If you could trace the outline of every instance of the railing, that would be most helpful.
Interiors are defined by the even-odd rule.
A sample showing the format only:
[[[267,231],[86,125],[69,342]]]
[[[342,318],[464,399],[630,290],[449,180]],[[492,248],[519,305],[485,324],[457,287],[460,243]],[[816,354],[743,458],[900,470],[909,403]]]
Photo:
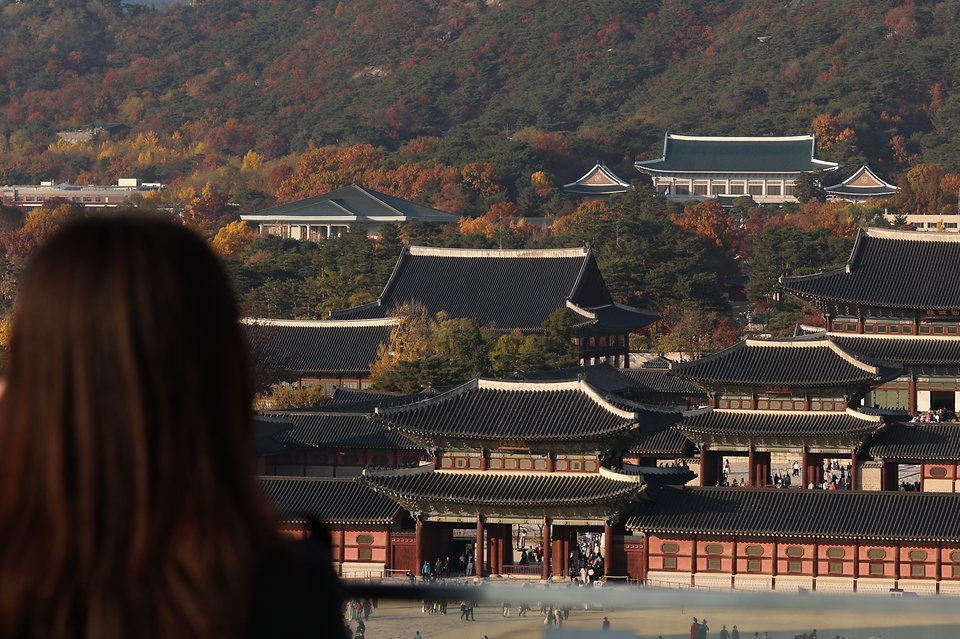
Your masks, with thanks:
[[[504,565],[501,570],[501,574],[508,575],[515,575],[534,576],[542,574],[542,566],[532,565]]]

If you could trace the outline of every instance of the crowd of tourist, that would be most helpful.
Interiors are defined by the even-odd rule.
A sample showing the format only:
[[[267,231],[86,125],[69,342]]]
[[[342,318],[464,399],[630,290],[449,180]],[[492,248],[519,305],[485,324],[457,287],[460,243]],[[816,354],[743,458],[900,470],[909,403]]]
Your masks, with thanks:
[[[934,410],[919,411],[912,415],[910,422],[915,423],[929,423],[952,422],[957,421],[955,412],[949,409],[942,408]]]

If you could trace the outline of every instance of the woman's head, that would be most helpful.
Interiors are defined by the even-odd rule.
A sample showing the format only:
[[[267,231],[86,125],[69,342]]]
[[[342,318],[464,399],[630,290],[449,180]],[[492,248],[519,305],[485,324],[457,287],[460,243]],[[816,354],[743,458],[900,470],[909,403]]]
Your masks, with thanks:
[[[211,579],[221,583],[224,601],[206,601],[211,610],[232,606],[248,586],[240,573],[248,573],[251,548],[268,527],[252,484],[249,442],[251,392],[244,346],[228,281],[204,242],[180,226],[153,218],[114,217],[86,219],[64,228],[36,253],[20,286],[7,359],[7,384],[0,419],[0,617],[38,601],[60,608],[50,621],[67,623],[78,607],[89,617],[84,623],[107,632],[147,624],[148,634],[166,634],[157,624],[220,633],[215,616],[199,608],[194,595],[207,594]],[[8,585],[18,571],[35,575],[36,583],[11,592]],[[160,608],[158,620],[142,611]]]

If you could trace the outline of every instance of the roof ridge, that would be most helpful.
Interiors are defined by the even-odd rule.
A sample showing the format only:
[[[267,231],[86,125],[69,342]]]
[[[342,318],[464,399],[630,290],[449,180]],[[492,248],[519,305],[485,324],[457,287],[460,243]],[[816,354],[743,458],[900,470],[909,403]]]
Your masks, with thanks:
[[[458,386],[433,396],[407,403],[402,403],[392,406],[377,406],[374,410],[374,415],[383,416],[402,413],[422,407],[429,406],[446,398],[455,397],[459,395],[479,388],[479,377],[476,377]]]
[[[824,333],[828,339],[839,338],[844,338],[857,339],[861,338],[871,340],[900,340],[913,342],[922,341],[960,341],[960,336],[938,335],[906,335],[906,336],[894,334],[872,334],[858,333],[854,334],[833,331]]]
[[[728,353],[745,348],[747,340],[743,339],[725,348],[700,358],[686,361],[675,362],[671,361],[667,368],[668,371],[676,371],[681,372],[686,368],[690,368],[697,364],[715,360]]]
[[[359,319],[353,320],[295,320],[260,318],[241,318],[240,323],[247,325],[256,325],[290,327],[347,328],[369,326],[396,326],[400,321],[396,318],[389,317],[385,318]]]
[[[898,240],[905,240],[923,242],[932,242],[955,243],[960,242],[960,234],[956,233],[934,233],[910,231],[905,231],[897,229],[884,229],[872,227],[859,229],[864,235],[875,239]],[[934,215],[928,217],[938,217]]]
[[[875,375],[880,375],[880,364],[874,365],[869,364],[865,361],[861,360],[832,340],[827,339],[816,343],[822,343],[828,345],[833,351],[850,364],[867,372],[871,372]]]
[[[581,391],[589,397],[602,408],[613,414],[623,418],[632,420],[639,425],[639,413],[627,411],[616,406],[602,395],[599,390],[591,385],[584,379],[580,379],[577,383]]]
[[[401,216],[405,215],[404,213],[373,194],[385,196],[387,195],[361,186],[355,183],[350,186],[345,188],[352,188],[350,189],[358,190],[366,196]]]
[[[771,142],[800,141],[815,140],[815,136],[811,134],[798,135],[792,136],[706,136],[675,134],[667,132],[666,136],[673,139],[697,141],[746,141],[753,142],[758,141]]]
[[[532,259],[541,258],[582,258],[589,255],[589,250],[584,247],[555,249],[476,249],[433,247],[410,245],[405,248],[406,253],[412,256],[454,257],[479,258],[528,258]]]

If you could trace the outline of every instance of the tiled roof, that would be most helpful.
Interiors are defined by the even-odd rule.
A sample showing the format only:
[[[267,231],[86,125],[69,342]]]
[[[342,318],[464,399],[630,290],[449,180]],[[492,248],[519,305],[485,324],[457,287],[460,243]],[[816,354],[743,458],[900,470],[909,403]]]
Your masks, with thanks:
[[[923,233],[870,228],[860,230],[846,268],[812,275],[780,278],[780,288],[805,299],[867,305],[877,307],[912,309],[955,310],[960,309],[960,296],[957,291],[957,281],[960,277],[960,233]]]
[[[629,189],[630,185],[614,174],[603,162],[599,162],[583,176],[574,182],[564,185],[564,191],[584,195],[602,196],[623,193]]]
[[[675,375],[669,374],[666,368],[643,368],[620,369],[621,374],[631,379],[634,385],[632,390],[640,392],[646,392],[667,393],[689,395],[704,395],[703,390],[690,382]]]
[[[649,433],[657,432],[678,420],[680,415],[676,410],[651,408],[632,405],[626,409],[613,404],[583,380],[572,382],[518,382],[475,379],[457,388],[429,399],[401,406],[377,408],[377,415],[391,427],[429,448],[436,445],[474,445],[481,442],[520,441],[525,445],[559,450],[564,447],[590,446],[602,441],[613,447],[629,445]]]
[[[643,485],[641,476],[620,475],[609,471],[598,473],[542,473],[507,471],[435,471],[431,465],[409,470],[373,472],[367,469],[360,480],[373,489],[394,499],[409,511],[458,512],[494,511],[504,514],[515,512],[556,512],[571,516],[600,506],[600,512],[609,512],[611,503],[621,507],[638,497]]]
[[[391,319],[352,321],[316,321],[253,319],[243,319],[244,324],[256,326],[257,337],[266,343],[264,348],[270,349],[271,360],[279,367],[289,371],[303,373],[341,373],[368,376],[370,363],[375,361],[380,344],[388,342],[396,321]]]
[[[663,154],[661,159],[635,162],[636,169],[652,175],[679,173],[778,173],[793,174],[821,169],[828,171],[836,170],[840,165],[815,159],[816,144],[814,136],[770,137],[714,137],[673,135],[667,131],[664,141]]]
[[[731,442],[781,442],[785,445],[796,443],[805,438],[814,438],[823,445],[830,443],[840,445],[854,441],[859,442],[882,429],[885,424],[880,417],[862,414],[852,410],[841,412],[819,412],[712,409],[685,412],[682,422],[674,427],[696,444]]]
[[[399,520],[402,515],[402,510],[395,501],[372,490],[352,479],[283,477],[257,477],[257,483],[282,518],[289,520],[314,519],[327,524],[370,524],[389,525]]]
[[[281,442],[285,432],[293,427],[293,422],[282,415],[269,415],[258,413],[254,415],[252,437],[255,452],[260,455],[271,455],[284,451],[284,446]]]
[[[937,365],[960,364],[960,339],[955,337],[915,336],[904,337],[892,336],[850,336],[845,334],[829,333],[829,338],[844,349],[873,359],[904,364],[928,364]]]
[[[643,455],[681,457],[687,454],[691,449],[691,443],[675,426],[652,435],[630,449],[630,453]]]
[[[590,385],[600,390],[611,393],[623,393],[634,389],[636,385],[630,377],[624,374],[626,370],[615,368],[608,363],[581,366],[559,369],[525,372],[518,372],[514,378],[535,381],[574,381],[581,378],[585,379]]]
[[[346,404],[364,403],[372,401],[378,401],[398,396],[394,393],[366,390],[347,389],[343,387],[336,387],[332,395],[323,405],[325,407]]]
[[[288,420],[290,424],[289,428],[273,436],[273,440],[287,448],[309,447],[314,448],[349,447],[353,448],[421,450],[421,448],[399,433],[388,429],[380,422],[363,413],[345,413],[285,410],[259,413],[259,417],[280,418]]]
[[[412,300],[421,302],[433,316],[444,310],[450,317],[479,318],[484,325],[494,324],[497,330],[508,331],[518,328],[529,331],[537,331],[550,314],[560,308],[569,308],[582,318],[581,324],[606,327],[605,321],[612,323],[611,329],[639,328],[657,320],[655,314],[614,304],[591,252],[587,249],[514,250],[445,249],[422,247],[406,247],[378,301],[357,307],[331,312],[331,318],[356,319],[388,316],[400,304]]]
[[[825,327],[806,325],[801,323],[797,323],[794,330],[794,336],[797,337],[809,335],[817,335],[825,333]]]
[[[925,461],[937,461],[960,462],[960,424],[953,422],[948,423],[897,423],[892,425],[872,442],[869,448],[869,455],[876,459],[899,460],[916,462]]]
[[[832,342],[821,340],[744,340],[730,347],[701,359],[671,365],[671,372],[692,382],[704,385],[773,386],[806,387],[839,386],[862,383],[875,383],[897,377],[902,371],[892,366],[876,365],[861,361]]]
[[[931,541],[960,539],[960,495],[952,494],[913,492],[837,491],[793,489],[684,488],[665,487],[657,500],[639,503],[626,523],[627,529],[660,534],[685,534],[738,535],[781,538],[806,537],[884,541]]]
[[[402,221],[413,219],[442,223],[456,222],[459,218],[455,215],[381,193],[354,184],[328,193],[277,206],[254,213],[240,216],[246,221],[270,222],[280,220],[294,220],[304,223],[314,221],[341,220],[344,225],[357,220],[382,221]]]
[[[879,178],[867,165],[863,165],[859,170],[841,183],[824,189],[828,195],[840,198],[849,197],[890,197],[896,193],[897,186],[886,182]]]

